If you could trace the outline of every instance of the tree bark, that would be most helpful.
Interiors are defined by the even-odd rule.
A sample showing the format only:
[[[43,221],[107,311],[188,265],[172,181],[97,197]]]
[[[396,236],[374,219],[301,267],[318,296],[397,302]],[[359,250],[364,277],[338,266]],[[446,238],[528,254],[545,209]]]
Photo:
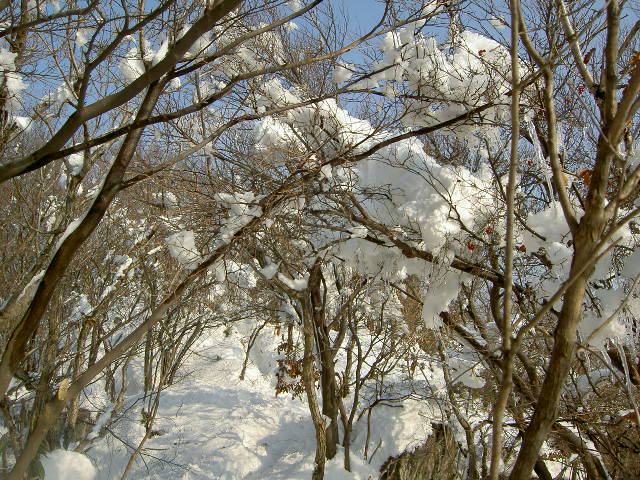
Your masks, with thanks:
[[[321,369],[322,413],[329,419],[329,424],[326,428],[325,436],[326,440],[326,458],[331,460],[336,454],[339,441],[338,428],[338,422],[339,408],[337,395],[338,395],[335,377],[334,358],[330,341],[328,327],[326,326],[321,281],[321,270],[320,263],[316,262],[310,272],[308,287],[311,305],[309,314],[313,322]]]
[[[315,430],[316,443],[315,466],[311,480],[322,480],[324,477],[324,471],[326,460],[326,440],[325,423],[318,404],[315,389],[315,382],[313,377],[314,363],[314,341],[313,324],[311,320],[312,308],[312,303],[308,294],[303,301],[303,331],[304,343],[303,372],[302,376],[305,388],[308,404]]]

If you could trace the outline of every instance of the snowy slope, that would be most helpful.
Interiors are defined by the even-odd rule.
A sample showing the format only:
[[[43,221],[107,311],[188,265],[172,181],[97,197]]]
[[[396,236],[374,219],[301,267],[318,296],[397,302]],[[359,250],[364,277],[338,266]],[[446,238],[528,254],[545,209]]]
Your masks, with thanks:
[[[238,379],[243,357],[240,335],[235,333],[227,337],[217,330],[206,340],[200,343],[184,369],[189,374],[179,383],[164,391],[155,428],[163,433],[147,441],[142,458],[138,457],[128,478],[135,480],[168,479],[194,480],[215,479],[225,480],[248,479],[311,479],[315,449],[314,430],[305,401],[286,395],[274,396],[274,377],[264,376],[255,365],[250,364],[243,382]],[[415,446],[430,434],[429,422],[420,416],[425,413],[423,405],[412,401],[403,408],[380,407],[374,410],[370,452],[378,447],[370,465],[362,457],[366,425],[362,422],[356,426],[351,456],[353,473],[344,471],[342,450],[327,466],[325,479],[377,479],[379,467],[389,455],[400,453],[406,446]],[[95,480],[119,479],[131,453],[122,443],[108,435],[88,452],[98,472]],[[121,421],[114,429],[119,438],[135,447],[145,431],[133,414],[131,419]],[[271,333],[259,345],[254,358],[264,362]]]

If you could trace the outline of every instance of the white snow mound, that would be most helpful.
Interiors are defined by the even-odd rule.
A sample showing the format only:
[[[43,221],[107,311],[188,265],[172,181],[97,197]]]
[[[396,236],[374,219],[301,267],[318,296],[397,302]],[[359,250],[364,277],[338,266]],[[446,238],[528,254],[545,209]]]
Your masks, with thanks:
[[[62,450],[55,450],[42,457],[41,462],[45,472],[45,480],[94,480],[96,473],[95,468],[89,458],[83,454],[72,451]]]

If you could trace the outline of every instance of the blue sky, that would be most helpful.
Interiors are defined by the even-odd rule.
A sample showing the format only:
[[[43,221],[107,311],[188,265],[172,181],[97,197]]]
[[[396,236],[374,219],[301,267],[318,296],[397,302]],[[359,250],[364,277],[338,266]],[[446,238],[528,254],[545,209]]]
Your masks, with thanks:
[[[342,4],[349,13],[353,20],[357,21],[361,29],[374,25],[380,18],[384,10],[382,4],[375,0],[335,0],[335,4]]]

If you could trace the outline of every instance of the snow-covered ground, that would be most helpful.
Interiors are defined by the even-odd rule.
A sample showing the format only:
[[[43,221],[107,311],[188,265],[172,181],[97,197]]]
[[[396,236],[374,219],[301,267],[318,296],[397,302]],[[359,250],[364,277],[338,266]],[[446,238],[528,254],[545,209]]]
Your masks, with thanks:
[[[314,430],[304,398],[293,399],[290,395],[274,395],[274,375],[263,375],[264,363],[270,354],[270,332],[257,344],[254,359],[262,368],[250,362],[244,381],[238,379],[244,353],[240,334],[234,333],[226,337],[220,329],[200,343],[184,368],[185,377],[163,393],[158,416],[154,429],[162,433],[149,439],[128,476],[131,480],[172,479],[188,480],[223,479],[311,479],[315,449]],[[333,480],[378,478],[380,465],[389,457],[426,439],[430,432],[430,420],[436,412],[425,412],[425,403],[409,402],[402,408],[376,407],[372,420],[369,453],[375,451],[370,463],[363,459],[366,425],[364,419],[355,426],[351,457],[353,473],[344,471],[342,450],[327,466],[325,478]],[[132,451],[144,434],[138,407],[129,419],[122,419],[112,429],[121,441],[108,434],[87,453],[96,469],[95,480],[119,479]],[[44,462],[48,478],[57,479],[50,465],[56,462]]]

